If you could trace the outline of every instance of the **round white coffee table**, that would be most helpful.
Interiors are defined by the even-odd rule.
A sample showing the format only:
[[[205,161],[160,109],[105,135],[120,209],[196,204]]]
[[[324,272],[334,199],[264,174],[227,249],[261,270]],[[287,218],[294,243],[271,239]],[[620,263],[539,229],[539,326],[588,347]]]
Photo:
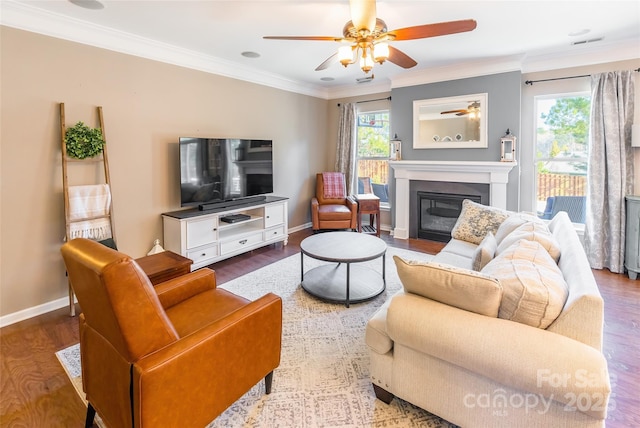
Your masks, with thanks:
[[[313,235],[304,239],[300,244],[301,252],[301,284],[303,289],[310,294],[323,300],[332,302],[343,303],[348,307],[352,303],[357,303],[373,299],[384,291],[386,286],[385,273],[385,258],[387,246],[383,240],[374,236],[353,232],[326,232]],[[316,267],[304,273],[304,255],[319,260],[335,263]],[[382,256],[382,276],[375,270],[363,266],[351,264],[372,260]]]

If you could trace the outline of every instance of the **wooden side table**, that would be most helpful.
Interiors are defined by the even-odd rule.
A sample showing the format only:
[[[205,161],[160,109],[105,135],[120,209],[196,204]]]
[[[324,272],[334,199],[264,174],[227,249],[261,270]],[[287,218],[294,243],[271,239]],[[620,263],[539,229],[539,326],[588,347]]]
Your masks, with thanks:
[[[140,258],[135,260],[147,275],[154,286],[162,282],[181,276],[190,272],[193,261],[190,259],[179,255],[170,251],[163,252]]]
[[[362,233],[375,234],[378,238],[380,235],[380,199],[373,194],[356,194],[356,200],[358,204],[358,214],[357,218],[358,232]],[[362,216],[362,215],[370,214],[369,225],[362,225]],[[375,227],[374,224],[374,216],[375,218]]]

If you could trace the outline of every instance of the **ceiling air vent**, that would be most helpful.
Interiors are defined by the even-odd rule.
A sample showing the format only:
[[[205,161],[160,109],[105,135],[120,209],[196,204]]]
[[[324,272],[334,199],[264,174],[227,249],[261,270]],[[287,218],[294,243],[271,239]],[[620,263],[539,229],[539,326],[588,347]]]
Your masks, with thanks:
[[[596,38],[578,41],[572,42],[571,45],[580,45],[592,43],[602,41],[603,39],[603,37],[598,37],[600,38]]]
[[[374,75],[373,74],[370,76],[359,78],[356,79],[356,80],[358,84],[370,82],[374,79]]]

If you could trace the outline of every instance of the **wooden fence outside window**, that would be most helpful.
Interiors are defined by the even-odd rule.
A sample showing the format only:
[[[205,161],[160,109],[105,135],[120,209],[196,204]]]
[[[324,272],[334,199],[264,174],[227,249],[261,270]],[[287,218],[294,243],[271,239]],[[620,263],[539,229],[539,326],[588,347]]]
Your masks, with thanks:
[[[587,177],[582,175],[558,174],[548,173],[538,173],[537,186],[537,201],[546,201],[547,198],[551,196],[585,196],[587,189]]]

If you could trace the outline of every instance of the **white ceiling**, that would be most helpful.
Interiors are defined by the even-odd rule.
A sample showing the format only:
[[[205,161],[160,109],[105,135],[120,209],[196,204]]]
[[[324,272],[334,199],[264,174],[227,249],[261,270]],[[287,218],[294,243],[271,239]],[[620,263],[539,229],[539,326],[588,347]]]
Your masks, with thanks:
[[[419,63],[416,67],[406,70],[391,63],[375,65],[373,82],[358,84],[355,79],[366,76],[355,64],[346,69],[337,63],[322,72],[313,70],[341,46],[336,42],[263,40],[264,35],[293,36],[342,36],[342,28],[350,18],[348,0],[264,0],[154,1],[100,0],[104,7],[100,10],[85,9],[64,0],[0,0],[0,22],[5,25],[216,73],[307,94],[329,98],[388,90],[392,87],[515,70],[530,72],[620,60],[640,58],[640,0],[608,1],[499,1],[469,0],[428,1],[378,0],[377,16],[385,20],[389,30],[424,24],[465,19],[476,19],[478,28],[471,32],[410,41],[392,42],[393,46],[403,51]],[[253,59],[241,56],[244,51],[258,52],[261,57]],[[571,43],[598,38],[603,41],[575,45]],[[329,77],[336,80],[327,82],[320,79]],[[586,34],[570,35],[588,29]]]

